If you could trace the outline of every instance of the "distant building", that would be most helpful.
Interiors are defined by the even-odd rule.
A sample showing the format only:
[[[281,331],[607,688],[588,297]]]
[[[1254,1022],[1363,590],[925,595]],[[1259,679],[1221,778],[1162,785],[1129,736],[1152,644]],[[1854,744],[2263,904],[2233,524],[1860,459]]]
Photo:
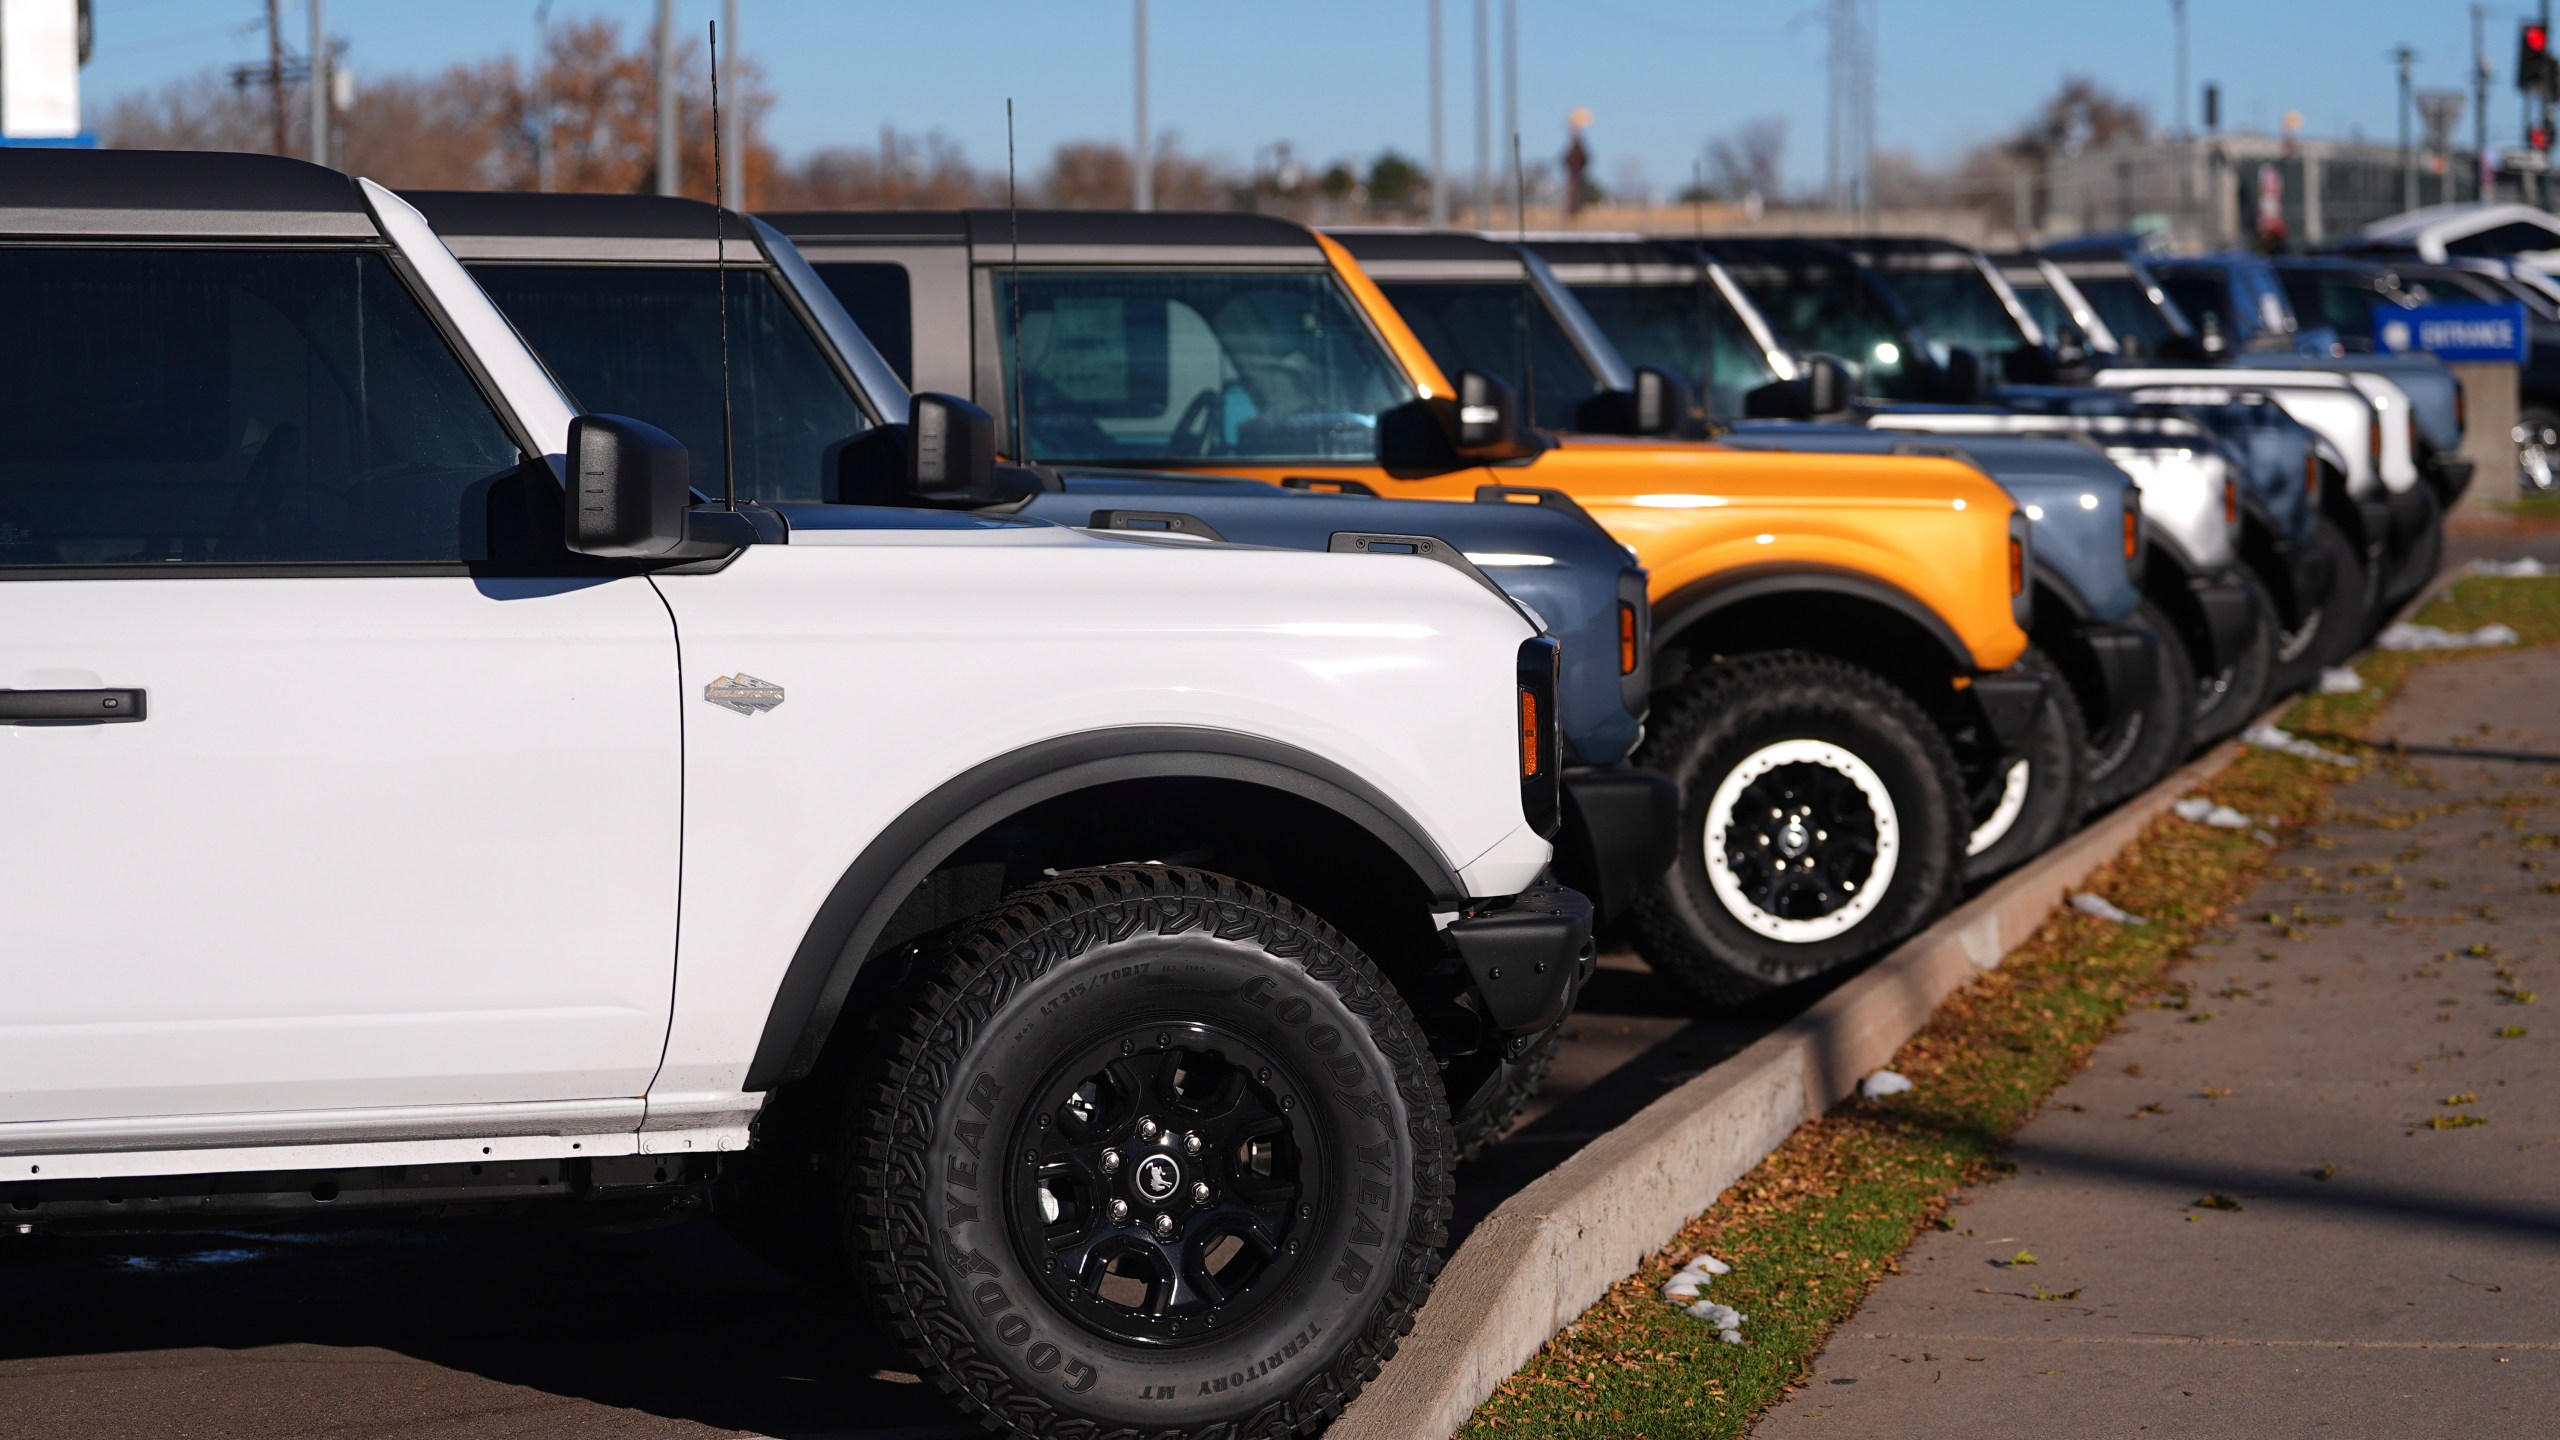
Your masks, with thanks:
[[[2373,221],[2418,206],[2479,199],[2476,151],[2466,148],[2417,155],[2414,199],[2405,193],[2401,153],[2395,144],[2319,140],[2241,132],[2195,138],[2185,147],[2160,138],[2055,157],[2023,204],[2035,205],[2024,226],[2043,239],[2135,229],[2167,231],[2183,247],[2257,246],[2270,236],[2299,249],[2338,239]],[[2489,198],[2549,204],[2539,178],[2501,171]],[[2187,179],[2186,204],[2181,205],[2181,168]]]

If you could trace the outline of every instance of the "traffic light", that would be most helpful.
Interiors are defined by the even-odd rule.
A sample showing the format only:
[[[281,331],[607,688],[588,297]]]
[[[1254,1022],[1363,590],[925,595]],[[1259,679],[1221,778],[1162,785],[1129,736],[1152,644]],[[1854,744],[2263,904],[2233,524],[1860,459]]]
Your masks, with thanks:
[[[2550,49],[2550,35],[2548,27],[2537,21],[2528,21],[2522,24],[2515,84],[2520,91],[2549,98],[2560,96],[2560,63],[2556,63]]]

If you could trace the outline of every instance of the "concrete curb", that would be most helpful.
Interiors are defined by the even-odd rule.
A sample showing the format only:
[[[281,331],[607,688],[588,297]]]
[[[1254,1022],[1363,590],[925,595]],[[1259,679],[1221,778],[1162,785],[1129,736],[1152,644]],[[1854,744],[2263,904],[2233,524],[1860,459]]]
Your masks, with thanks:
[[[2221,772],[2243,749],[2226,742],[1946,916],[1775,1032],[1667,1094],[1507,1200],[1477,1227],[1451,1259],[1400,1351],[1327,1433],[1331,1440],[1405,1440],[1453,1433],[1497,1386],[1802,1124],[1851,1092],[1864,1075],[1883,1065],[1952,993],[2027,939],[2087,875],[2120,852],[2176,800]]]

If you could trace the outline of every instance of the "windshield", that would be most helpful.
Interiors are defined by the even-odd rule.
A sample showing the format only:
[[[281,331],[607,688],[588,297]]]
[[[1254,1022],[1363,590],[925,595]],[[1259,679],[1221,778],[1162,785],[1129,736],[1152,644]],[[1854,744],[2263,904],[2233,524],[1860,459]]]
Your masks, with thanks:
[[[1901,400],[1933,399],[1928,375],[1917,358],[1906,354],[1904,336],[1880,298],[1871,295],[1857,273],[1814,263],[1786,269],[1746,263],[1728,266],[1746,296],[1789,349],[1799,354],[1825,353],[1846,362],[1862,394]]]
[[[2003,355],[2029,347],[2029,341],[1987,278],[1972,264],[1957,267],[1920,269],[1882,268],[1877,274],[1927,335],[1933,357],[1944,365],[1952,346],[1970,347],[1995,364]]]
[[[2013,274],[2010,278],[2011,288],[2041,331],[2057,337],[2069,337],[2086,349],[2093,348],[2087,334],[2065,308],[2059,295],[2040,274]]]
[[[1689,284],[1596,284],[1572,286],[1575,295],[1630,366],[1651,366],[1685,378],[1714,415],[1735,416],[1742,412],[1744,395],[1779,378],[1723,294],[1702,278]]]
[[[2326,272],[2289,269],[2280,273],[2292,310],[2315,325],[2326,325],[2346,340],[2364,342],[2367,349],[2374,336],[2374,307],[2391,299],[2377,285],[2362,276],[2346,272]]]
[[[2136,356],[2157,354],[2161,345],[2180,336],[2180,329],[2154,300],[2152,293],[2137,277],[2127,276],[2073,276],[2073,283],[2094,312],[2114,332],[2127,354]]]
[[[1532,424],[1548,430],[1574,430],[1580,405],[1607,388],[1546,307],[1536,303],[1526,281],[1473,283],[1400,282],[1384,284],[1380,288],[1445,373],[1474,370],[1497,375],[1519,391]]]
[[[1026,449],[1034,460],[1112,462],[1198,457],[1263,462],[1373,460],[1378,415],[1414,398],[1400,369],[1327,272],[1137,272],[1111,271],[998,274],[996,314],[1005,333],[1003,382],[1010,395],[1017,380],[1012,339],[1018,312],[1019,372]]]
[[[582,410],[635,416],[668,432],[687,447],[695,489],[714,496],[724,488],[719,311],[711,268],[474,266],[473,273]],[[839,449],[870,426],[837,371],[764,270],[732,267],[728,275],[728,370],[737,448],[738,497],[769,501],[814,501],[827,497]]]

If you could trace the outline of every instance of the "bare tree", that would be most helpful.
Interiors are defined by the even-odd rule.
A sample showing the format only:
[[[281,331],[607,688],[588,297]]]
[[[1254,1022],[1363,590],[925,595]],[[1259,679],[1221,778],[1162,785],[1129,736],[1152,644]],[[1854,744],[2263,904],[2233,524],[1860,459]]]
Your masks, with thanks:
[[[1737,201],[1754,194],[1773,200],[1780,189],[1786,129],[1784,118],[1771,116],[1745,122],[1731,136],[1711,140],[1706,152],[1707,178],[1710,189],[1719,198]]]

